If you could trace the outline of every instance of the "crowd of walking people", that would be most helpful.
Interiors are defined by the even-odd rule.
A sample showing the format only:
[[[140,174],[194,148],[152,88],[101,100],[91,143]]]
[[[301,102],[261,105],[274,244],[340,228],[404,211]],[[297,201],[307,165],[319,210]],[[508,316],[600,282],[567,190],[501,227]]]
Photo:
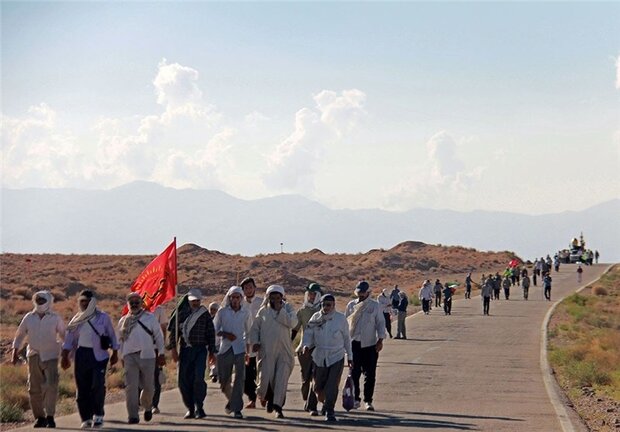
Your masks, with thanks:
[[[389,292],[386,288],[373,300],[369,282],[361,281],[355,286],[353,299],[339,313],[334,295],[326,293],[319,283],[311,283],[305,288],[303,305],[297,311],[286,299],[285,289],[279,285],[268,286],[264,297],[258,296],[254,278],[248,277],[228,290],[221,303],[202,304],[203,296],[199,289],[190,289],[168,318],[161,305],[152,313],[145,310],[142,296],[132,291],[126,299],[128,313],[114,326],[109,315],[98,307],[96,295],[91,289],[79,293],[76,313],[67,325],[53,309],[53,296],[47,291],[39,291],[33,295],[33,310],[26,314],[18,328],[13,343],[13,363],[17,363],[19,350],[28,342],[29,395],[36,428],[53,428],[58,388],[58,366],[68,370],[72,365],[77,391],[76,401],[83,429],[101,427],[104,422],[105,379],[107,367],[120,361],[124,370],[125,398],[128,424],[147,422],[160,412],[159,402],[167,350],[177,366],[179,391],[186,410],[185,419],[205,418],[206,376],[218,384],[226,400],[224,411],[235,418],[243,419],[243,409],[255,409],[259,405],[278,418],[284,418],[287,389],[296,359],[300,366],[303,408],[311,416],[323,415],[326,421],[334,421],[340,382],[346,366],[354,384],[354,407],[374,411],[374,396],[377,362],[386,337],[393,338],[392,320],[396,319],[396,339],[407,339],[405,320],[410,299],[397,285]],[[534,262],[531,280],[527,269],[516,266],[508,267],[503,274],[483,275],[477,284],[469,272],[464,279],[464,298],[471,299],[472,286],[480,288],[484,315],[489,315],[491,300],[499,300],[502,289],[506,300],[510,299],[511,289],[516,286],[521,288],[524,301],[528,299],[530,286],[541,278],[545,298],[550,302],[552,282],[551,271],[553,262],[542,258]],[[426,279],[417,293],[424,314],[429,315],[433,307],[443,307],[444,315],[451,315],[455,285]],[[577,272],[580,279],[583,270],[579,265]]]

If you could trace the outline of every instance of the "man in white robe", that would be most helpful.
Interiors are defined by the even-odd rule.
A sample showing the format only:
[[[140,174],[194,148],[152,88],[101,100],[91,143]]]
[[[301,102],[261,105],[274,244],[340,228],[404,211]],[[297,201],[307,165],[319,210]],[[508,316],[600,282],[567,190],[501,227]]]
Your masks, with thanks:
[[[276,418],[283,418],[282,408],[285,402],[288,382],[294,366],[294,355],[291,338],[291,330],[296,326],[298,319],[292,306],[284,300],[284,288],[278,285],[272,285],[267,289],[266,298],[255,318],[250,333],[250,339],[253,351],[258,353],[259,384],[257,390],[257,394],[262,403],[266,403],[268,412],[276,411]]]

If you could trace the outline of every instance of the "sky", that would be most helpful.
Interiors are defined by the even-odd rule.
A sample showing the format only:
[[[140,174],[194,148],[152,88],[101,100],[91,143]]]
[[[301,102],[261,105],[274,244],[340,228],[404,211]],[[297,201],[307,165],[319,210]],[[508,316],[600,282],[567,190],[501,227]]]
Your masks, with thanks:
[[[584,209],[620,195],[620,3],[415,2],[1,2],[1,43],[2,187],[108,189],[141,179],[176,188],[217,189],[246,200],[285,194],[300,194],[332,208],[377,208],[399,211],[417,208],[502,211],[535,214]]]

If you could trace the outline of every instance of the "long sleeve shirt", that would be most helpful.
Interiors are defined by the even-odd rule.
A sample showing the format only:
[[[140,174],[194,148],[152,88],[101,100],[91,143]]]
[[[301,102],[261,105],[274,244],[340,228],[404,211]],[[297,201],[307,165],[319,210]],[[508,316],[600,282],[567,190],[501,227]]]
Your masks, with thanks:
[[[65,335],[65,325],[61,317],[57,314],[53,312],[47,312],[42,318],[35,312],[31,311],[26,314],[22,320],[16,332],[12,347],[17,350],[21,349],[26,340],[28,341],[27,358],[39,354],[41,361],[46,361],[58,358],[60,353],[60,347]]]
[[[120,351],[121,357],[130,354],[140,352],[140,359],[152,359],[156,358],[155,349],[157,349],[159,354],[163,354],[164,346],[164,341],[160,323],[154,315],[145,311],[139,319],[146,328],[152,332],[151,336],[138,322],[134,325],[127,339],[120,342]],[[119,334],[124,322],[130,315],[126,315],[120,318],[118,325]]]
[[[327,319],[324,324],[317,326],[311,325],[307,327],[303,337],[303,345],[314,349],[312,353],[312,358],[315,364],[320,367],[328,367],[344,358],[345,352],[349,360],[353,361],[349,328],[346,317],[341,312],[333,312],[331,319]],[[316,312],[312,318],[320,318],[321,312]]]
[[[75,328],[67,332],[63,346],[63,350],[68,350],[73,354],[79,346],[80,333],[86,326],[91,330],[91,336],[90,340],[95,359],[101,361],[109,357],[109,351],[101,349],[100,337],[92,330],[87,322],[83,322]],[[111,349],[118,350],[120,346],[117,339],[110,317],[107,313],[97,310],[95,314],[90,321],[100,335],[106,335],[110,337],[111,341]]]
[[[244,301],[241,306],[250,310],[250,318],[251,320],[250,325],[251,327],[261,307],[263,301],[263,297],[255,296],[249,301],[244,296]],[[256,357],[258,353],[250,352],[249,355],[251,357]]]
[[[390,298],[384,294],[382,293],[381,295],[377,296],[377,300],[380,305],[381,305],[383,313],[391,314],[392,305],[392,302]]]
[[[422,300],[431,300],[433,297],[433,288],[430,284],[426,284],[421,287],[419,294],[419,298]]]
[[[207,310],[199,317],[189,333],[188,341],[185,341],[182,332],[182,327],[185,320],[189,318],[190,315],[186,313],[182,314],[180,312],[179,320],[180,344],[182,348],[186,347],[189,343],[192,347],[197,346],[207,346],[210,353],[215,353],[215,332],[212,319]],[[170,348],[175,347],[177,338],[176,333],[176,326],[172,325],[169,334],[169,340],[168,347]]]
[[[216,335],[220,332],[233,333],[237,338],[233,341],[225,337],[220,337],[219,353],[222,354],[232,348],[235,355],[245,353],[246,351],[246,346],[248,342],[251,325],[250,308],[242,308],[235,312],[231,307],[227,306],[219,309],[214,318],[214,327]]]
[[[378,302],[368,297],[364,302],[370,302],[363,314],[359,319],[352,335],[352,340],[360,342],[362,348],[375,345],[379,339],[385,339],[386,332],[385,321],[381,308]],[[348,317],[354,312],[355,306],[359,303],[359,299],[355,299],[348,303],[345,316]]]

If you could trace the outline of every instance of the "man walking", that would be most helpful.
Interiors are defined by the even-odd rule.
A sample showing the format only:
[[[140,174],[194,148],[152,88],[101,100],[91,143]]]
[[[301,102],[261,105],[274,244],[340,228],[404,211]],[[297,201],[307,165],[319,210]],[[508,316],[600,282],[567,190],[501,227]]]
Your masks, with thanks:
[[[36,420],[33,428],[55,428],[56,426],[54,418],[58,393],[59,376],[58,371],[58,361],[61,343],[65,335],[65,325],[61,317],[52,311],[53,295],[48,291],[38,291],[32,298],[34,308],[24,316],[17,330],[13,341],[12,364],[18,364],[18,354],[27,339],[28,345],[26,356],[28,364],[28,390],[31,409]]]
[[[320,310],[321,304],[321,297],[322,291],[320,285],[316,283],[312,283],[308,285],[304,294],[304,302],[302,308],[297,311],[297,325],[292,329],[291,340],[294,340],[299,330],[302,330],[302,337],[296,350],[301,372],[301,388],[302,398],[305,403],[304,411],[313,412],[317,410],[317,402],[316,395],[311,390],[311,385],[313,374],[313,366],[312,362],[311,351],[303,353],[303,335],[310,319],[314,314]]]
[[[392,338],[391,327],[391,317],[392,305],[391,300],[386,293],[386,289],[383,289],[381,295],[377,296],[377,300],[381,307],[385,321],[386,330],[390,338]]]
[[[451,315],[452,302],[453,296],[453,288],[447,284],[446,284],[443,291],[444,299],[444,314],[447,315]]]
[[[510,278],[506,276],[503,280],[502,282],[502,286],[506,300],[509,300],[510,292],[510,288],[512,284],[512,283]]]
[[[250,333],[250,339],[253,351],[258,353],[259,384],[257,390],[257,394],[261,401],[267,405],[267,412],[276,412],[276,418],[284,418],[282,410],[285,402],[288,383],[294,364],[294,358],[291,340],[291,330],[297,325],[297,317],[293,308],[290,304],[284,301],[284,287],[277,285],[271,285],[266,292],[267,297],[255,318]]]
[[[77,404],[82,423],[81,428],[99,427],[103,426],[105,393],[106,393],[105,380],[107,364],[114,365],[118,360],[118,352],[119,346],[113,326],[109,315],[96,307],[97,302],[93,292],[89,290],[83,290],[78,297],[79,312],[74,315],[67,327],[67,332],[62,349],[61,367],[65,370],[71,366],[70,356],[74,357],[75,361],[74,373],[77,391]],[[108,352],[109,348],[113,349],[111,357]]]
[[[399,294],[400,300],[399,304],[397,308],[398,313],[397,318],[397,334],[396,339],[407,339],[406,334],[406,323],[405,323],[407,315],[408,300],[405,292],[401,291]]]
[[[544,296],[547,301],[551,300],[552,279],[549,273],[545,273],[543,277]]]
[[[246,406],[246,408],[256,408],[256,390],[257,386],[256,382],[257,376],[257,353],[252,351],[248,352],[246,355],[246,369],[245,374],[244,393],[249,397],[249,402]],[[256,287],[254,279],[251,277],[247,277],[241,281],[241,285],[244,295],[244,300],[243,307],[249,309],[250,313],[251,324],[252,324],[263,302],[263,298],[256,295]]]
[[[444,288],[439,279],[437,279],[434,286],[435,307],[440,307],[441,305],[441,299],[443,288]]]
[[[335,299],[333,295],[329,294],[322,297],[322,305],[321,310],[312,316],[303,337],[303,352],[311,353],[314,366],[314,386],[313,390],[316,394],[319,401],[323,403],[323,410],[325,414],[325,420],[331,422],[336,421],[335,412],[335,406],[338,395],[338,389],[344,366],[344,356],[346,352],[349,367],[352,367],[352,353],[349,329],[346,317],[342,313],[335,311]],[[314,410],[310,415],[319,415]]]
[[[490,275],[483,284],[481,290],[481,295],[483,302],[483,315],[489,315],[490,309],[490,302],[493,290],[494,285],[493,281],[493,277]]]
[[[501,282],[502,281],[501,277],[498,272],[494,277],[492,276],[491,275],[492,280],[493,292],[493,299],[495,300],[499,300],[500,298]]]
[[[419,292],[419,297],[422,303],[422,307],[425,315],[428,315],[430,311],[430,306],[432,301],[433,293],[433,288],[431,282],[427,279],[424,283]]]
[[[523,298],[528,301],[529,290],[530,284],[530,280],[529,276],[526,274],[522,276],[521,283],[522,288],[523,292]]]
[[[471,273],[472,272],[468,273],[465,279],[465,299],[471,299],[472,281]]]
[[[355,387],[355,408],[359,408],[361,400],[359,383],[362,372],[364,373],[364,394],[365,410],[374,411],[373,400],[376,375],[376,370],[379,353],[382,349],[385,336],[385,325],[380,306],[376,301],[370,298],[370,287],[367,281],[360,281],[355,288],[357,299],[349,302],[346,309],[346,314],[349,324],[350,334],[352,341],[352,352],[355,359],[352,376]]]
[[[200,419],[206,417],[204,409],[204,400],[206,396],[207,386],[205,379],[205,374],[207,363],[207,352],[209,364],[215,362],[215,334],[212,319],[206,307],[201,305],[202,295],[200,289],[194,288],[189,290],[187,297],[189,304],[189,308],[177,309],[178,314],[171,319],[169,343],[168,347],[171,351],[173,360],[179,363],[178,374],[178,383],[183,402],[188,410],[185,415],[185,419],[195,418]],[[178,326],[180,346],[180,353],[177,349],[177,326],[175,320],[179,322]]]
[[[241,412],[243,408],[243,389],[245,378],[245,356],[248,351],[248,338],[251,325],[250,309],[242,308],[243,296],[243,289],[238,286],[233,286],[228,291],[215,317],[214,326],[216,334],[221,340],[217,358],[218,370],[218,378],[221,390],[227,398],[225,409],[226,414],[234,413],[234,418],[240,419],[244,417]],[[234,369],[234,382],[233,379],[233,367]]]
[[[129,313],[120,318],[118,326],[120,338],[120,349],[122,362],[125,370],[125,395],[128,418],[128,424],[139,424],[139,407],[144,408],[144,420],[148,423],[152,418],[153,397],[155,389],[155,372],[156,366],[161,367],[165,365],[164,342],[160,324],[154,315],[143,309],[143,300],[139,292],[132,292],[127,297],[127,302],[129,309]]]

